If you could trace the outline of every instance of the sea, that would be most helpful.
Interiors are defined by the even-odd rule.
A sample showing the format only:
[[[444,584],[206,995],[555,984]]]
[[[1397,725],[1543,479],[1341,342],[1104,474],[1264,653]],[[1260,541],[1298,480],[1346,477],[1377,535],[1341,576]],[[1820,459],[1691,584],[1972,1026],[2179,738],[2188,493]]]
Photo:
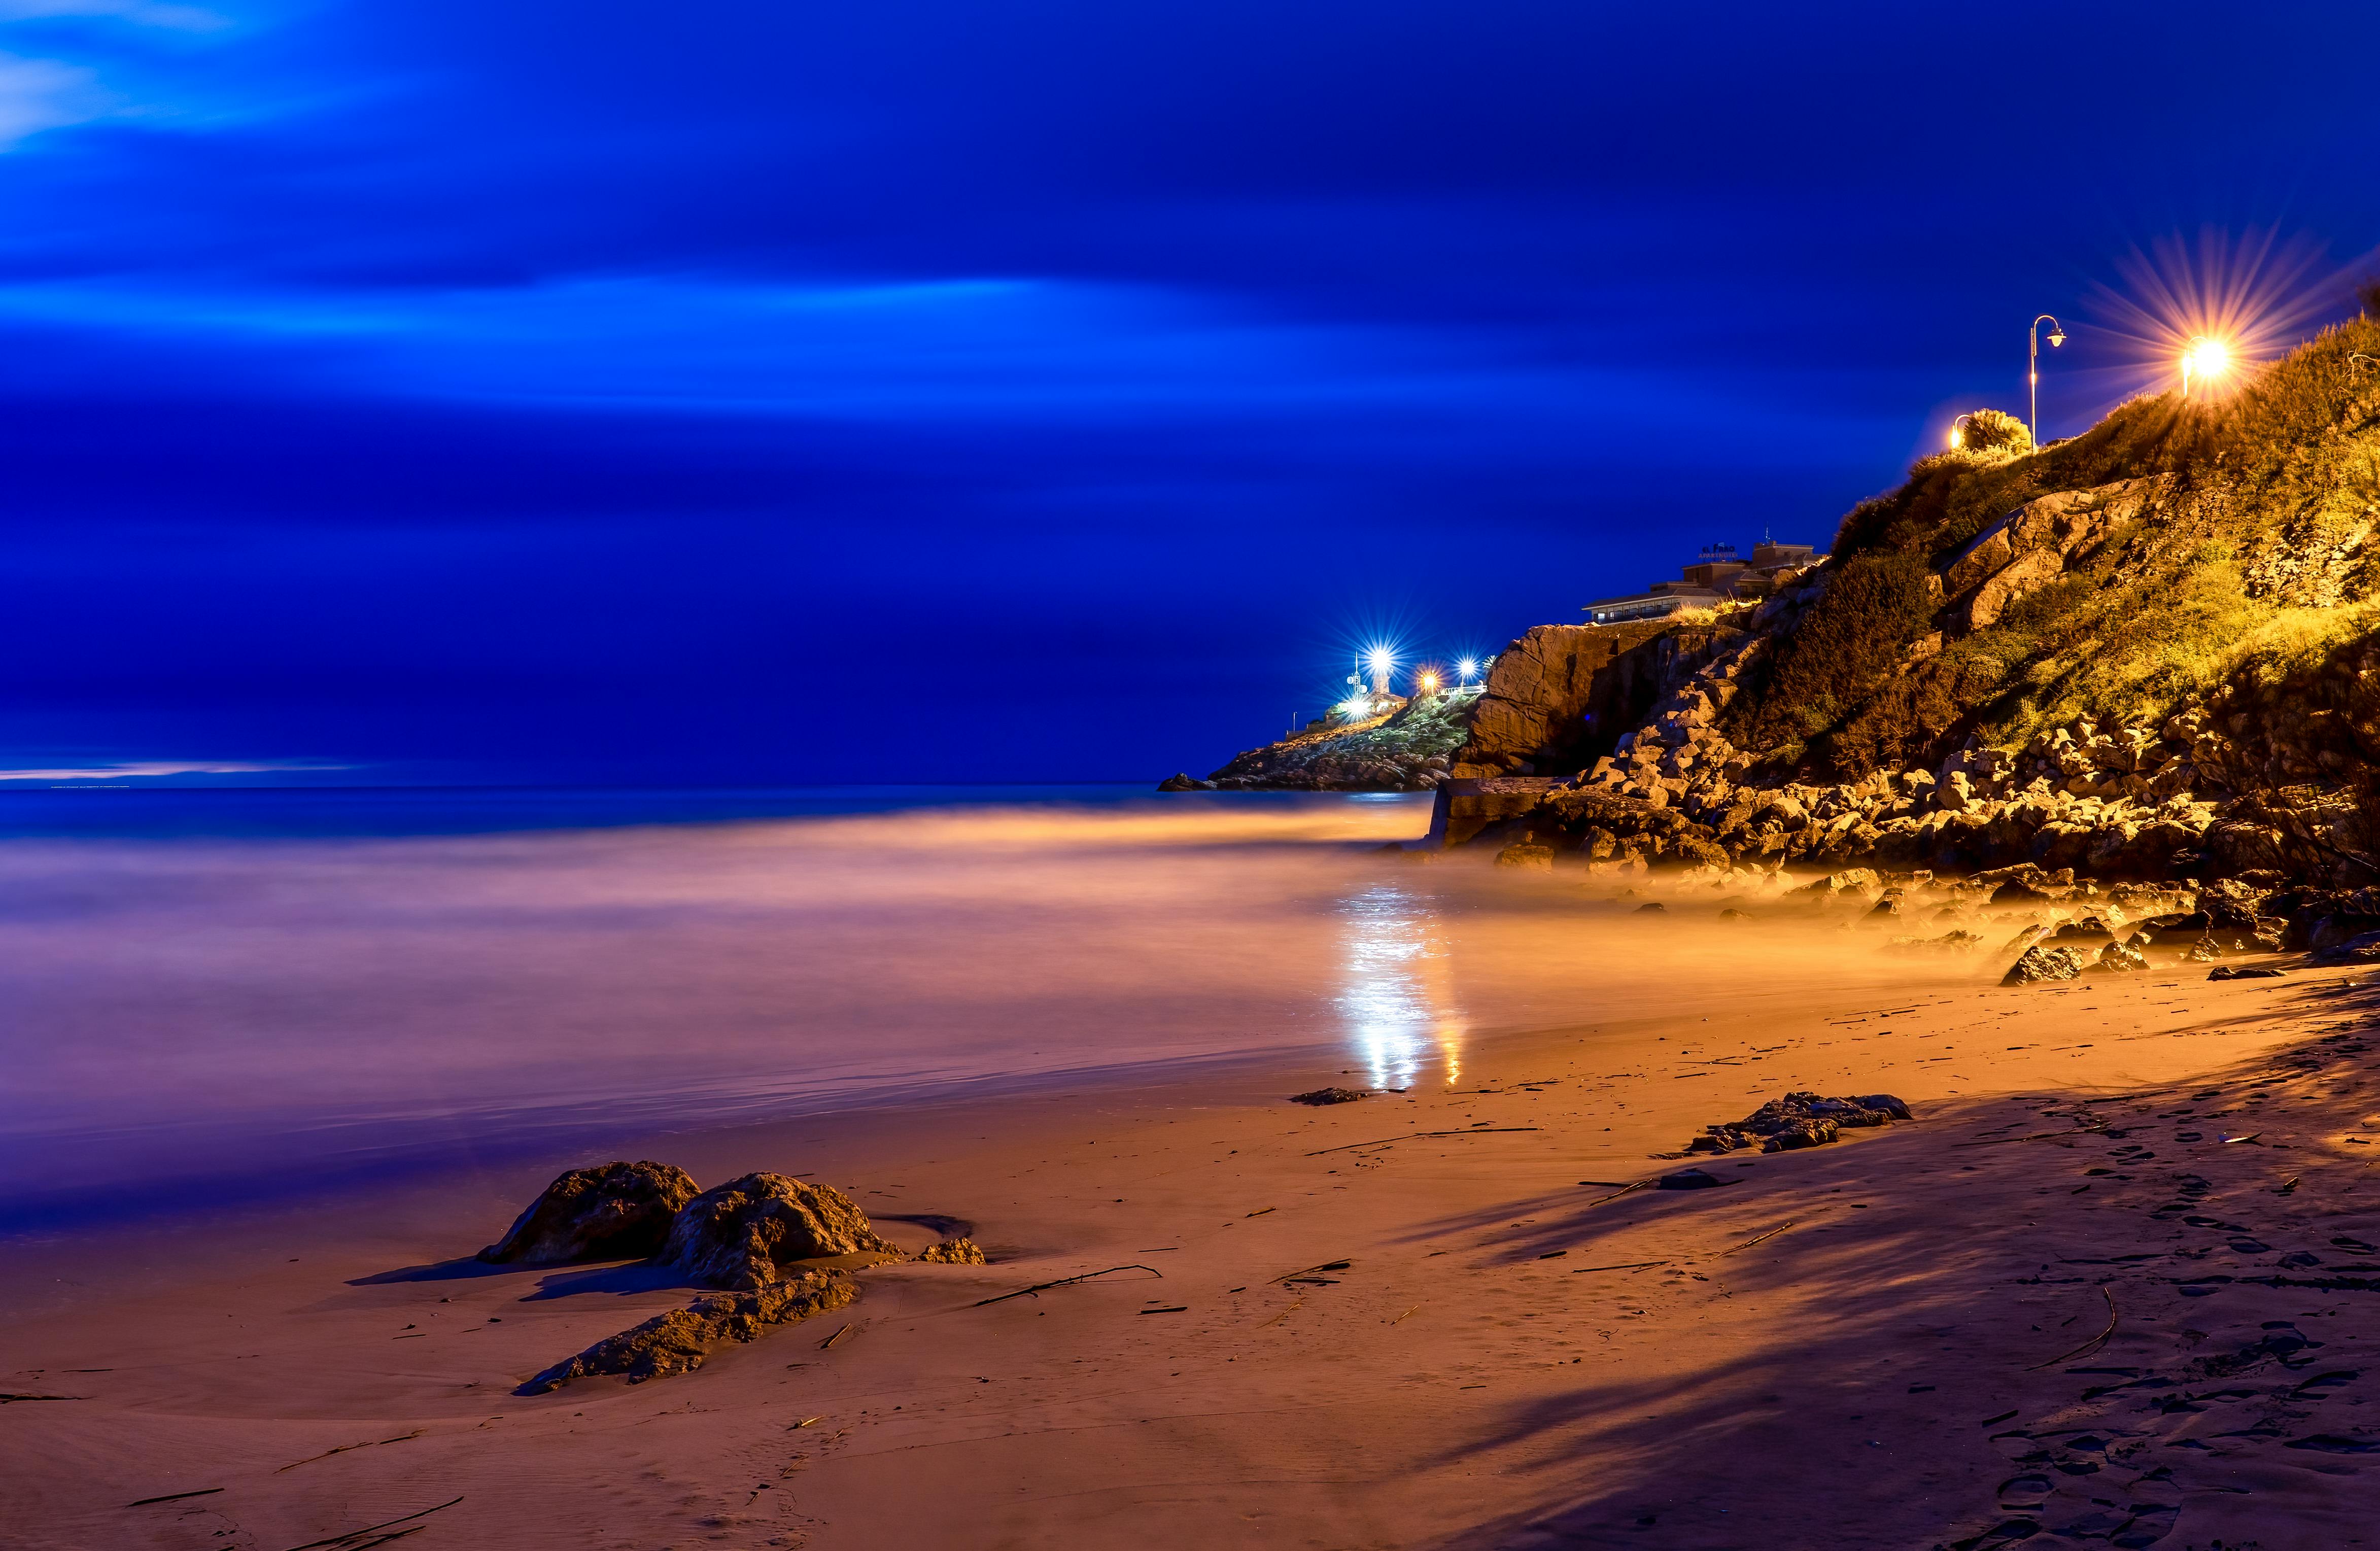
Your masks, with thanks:
[[[1426,795],[1152,793],[1139,786],[702,790],[91,789],[0,792],[0,1234],[37,1232],[127,1201],[200,1192],[217,1204],[504,1157],[592,1155],[617,1138],[1050,1083],[1100,1081],[1205,1060],[1291,1055],[1320,1079],[1381,1089],[1464,1080],[1468,1060],[1498,1034],[1652,1014],[1680,994],[1675,958],[1634,951],[1645,927],[1572,878],[1402,849],[1428,828]]]

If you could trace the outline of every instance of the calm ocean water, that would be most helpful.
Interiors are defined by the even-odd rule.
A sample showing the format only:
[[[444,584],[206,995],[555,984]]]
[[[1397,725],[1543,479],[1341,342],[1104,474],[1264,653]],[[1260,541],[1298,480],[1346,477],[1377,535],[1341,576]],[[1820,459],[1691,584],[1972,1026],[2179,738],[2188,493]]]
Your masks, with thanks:
[[[1464,853],[1428,866],[1379,848],[1427,830],[1426,797],[1179,795],[1117,788],[873,789],[763,792],[181,791],[0,794],[0,1232],[42,1229],[91,1206],[187,1185],[220,1201],[508,1155],[601,1149],[611,1139],[1195,1057],[1297,1048],[1377,1085],[1459,1081],[1475,1041],[1499,1029],[1553,1026],[1665,1008],[1678,997],[1674,937],[1546,874],[1515,874]]]

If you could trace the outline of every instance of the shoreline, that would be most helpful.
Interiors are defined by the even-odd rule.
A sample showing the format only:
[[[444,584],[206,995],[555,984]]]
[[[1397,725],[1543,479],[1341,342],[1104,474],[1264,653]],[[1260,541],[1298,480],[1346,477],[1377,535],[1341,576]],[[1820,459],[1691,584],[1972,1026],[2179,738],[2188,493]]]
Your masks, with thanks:
[[[85,1397],[0,1406],[0,1453],[27,1546],[290,1545],[463,1497],[424,1521],[419,1545],[1947,1545],[2003,1521],[2109,1512],[2067,1488],[2116,1470],[2109,1411],[2142,1398],[2134,1381],[2265,1340],[2262,1320],[2313,1291],[2241,1285],[2287,1253],[2338,1260],[2335,1236],[2380,1243],[2380,1201],[2333,1122],[2362,1079],[2352,1054],[2266,1084],[2289,1132],[2242,1145],[2156,1139],[2145,1164],[2062,1115],[2173,1109],[2185,1077],[2284,1069],[2366,999],[2350,969],[2210,985],[2196,965],[2041,989],[1942,983],[1905,999],[1802,988],[1745,1005],[1706,994],[1670,1017],[1522,1031],[1465,1046],[1461,1081],[1309,1112],[1282,1102],[1344,1066],[1276,1052],[1172,1079],[681,1133],[650,1152],[710,1182],[761,1167],[839,1184],[910,1250],[957,1219],[992,1254],[988,1266],[892,1266],[868,1274],[841,1342],[795,1324],[667,1380],[583,1382],[540,1400],[509,1393],[529,1373],[684,1296],[582,1267],[366,1281],[471,1254],[544,1182],[539,1167],[509,1163],[432,1188],[291,1211],[206,1242],[195,1229],[156,1236],[137,1266],[123,1243],[87,1246],[113,1278],[8,1327],[5,1389]],[[2356,1379],[2291,1402],[2292,1386],[2356,1365],[2348,1335],[2324,1327],[2319,1364],[2247,1362],[2253,1404],[2321,1418],[2156,1458],[2226,1468],[2228,1485],[2143,1464],[2126,1503],[2172,1488],[2184,1543],[2326,1524],[2353,1545]],[[1692,1133],[1791,1089],[1900,1093],[1920,1118],[1808,1152],[1694,1159],[1745,1187],[1623,1195],[1576,1181],[1652,1179]],[[2068,1257],[2105,1261],[2127,1319],[2081,1375],[2041,1363],[2092,1333],[2095,1281],[2048,1270]],[[2323,1215],[2324,1233],[2252,1221],[2228,1175],[2274,1164],[2285,1142],[2299,1187],[2239,1186],[2263,1217]],[[1154,1268],[978,1310],[975,1300],[1088,1269],[1155,1261]],[[2131,1284],[2148,1264],[2233,1278],[2203,1296]],[[2112,1215],[2117,1193],[2172,1204],[2181,1174],[2202,1181],[2187,1215]],[[2032,1471],[2058,1508],[2002,1512],[2002,1485]],[[1352,1267],[1293,1293],[1272,1278],[1340,1257]],[[1779,1541],[1779,1514],[1811,1515],[1816,1490],[1828,1531]],[[2058,1467],[2027,1466],[1985,1435],[2012,1427]],[[2081,1406],[2093,1419],[2051,1438],[2038,1421]],[[135,1498],[220,1486],[207,1496],[131,1509]],[[2070,1133],[1999,1147],[1988,1131]],[[1360,1145],[1432,1129],[1480,1133]]]

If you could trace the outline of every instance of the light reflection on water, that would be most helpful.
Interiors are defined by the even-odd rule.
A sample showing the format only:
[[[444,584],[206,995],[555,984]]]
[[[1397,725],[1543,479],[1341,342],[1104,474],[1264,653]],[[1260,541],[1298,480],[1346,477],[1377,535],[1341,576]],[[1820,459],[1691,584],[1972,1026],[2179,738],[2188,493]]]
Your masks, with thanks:
[[[1362,889],[1341,904],[1342,988],[1334,1001],[1343,1029],[1376,1088],[1404,1088],[1415,1084],[1431,1054],[1442,1063],[1449,1085],[1459,1080],[1463,1022],[1452,990],[1451,946],[1434,906],[1400,884],[1384,882]]]

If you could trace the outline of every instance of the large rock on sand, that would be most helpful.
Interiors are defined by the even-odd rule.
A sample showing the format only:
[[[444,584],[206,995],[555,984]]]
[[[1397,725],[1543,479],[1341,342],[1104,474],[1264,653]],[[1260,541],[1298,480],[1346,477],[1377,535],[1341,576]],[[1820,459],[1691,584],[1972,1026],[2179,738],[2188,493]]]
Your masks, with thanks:
[[[2035,946],[2027,950],[2010,967],[2001,982],[2005,986],[2022,985],[2074,979],[2094,961],[2078,949]]]
[[[588,1260],[647,1258],[660,1251],[668,1238],[676,1212],[698,1195],[698,1186],[683,1169],[662,1163],[613,1161],[598,1167],[567,1171],[553,1181],[497,1242],[480,1251],[477,1259],[492,1264],[558,1265]]]
[[[698,1369],[716,1347],[729,1340],[750,1342],[772,1326],[812,1316],[848,1305],[858,1292],[852,1279],[839,1273],[814,1271],[791,1279],[772,1281],[751,1290],[706,1294],[683,1309],[670,1311],[603,1340],[534,1376],[519,1388],[524,1395],[549,1392],[576,1378],[617,1375],[633,1383]]]
[[[661,1258],[698,1285],[752,1290],[787,1276],[795,1263],[867,1253],[898,1256],[899,1251],[874,1231],[864,1213],[841,1191],[769,1172],[755,1172],[704,1193],[684,1205],[672,1227]]]

